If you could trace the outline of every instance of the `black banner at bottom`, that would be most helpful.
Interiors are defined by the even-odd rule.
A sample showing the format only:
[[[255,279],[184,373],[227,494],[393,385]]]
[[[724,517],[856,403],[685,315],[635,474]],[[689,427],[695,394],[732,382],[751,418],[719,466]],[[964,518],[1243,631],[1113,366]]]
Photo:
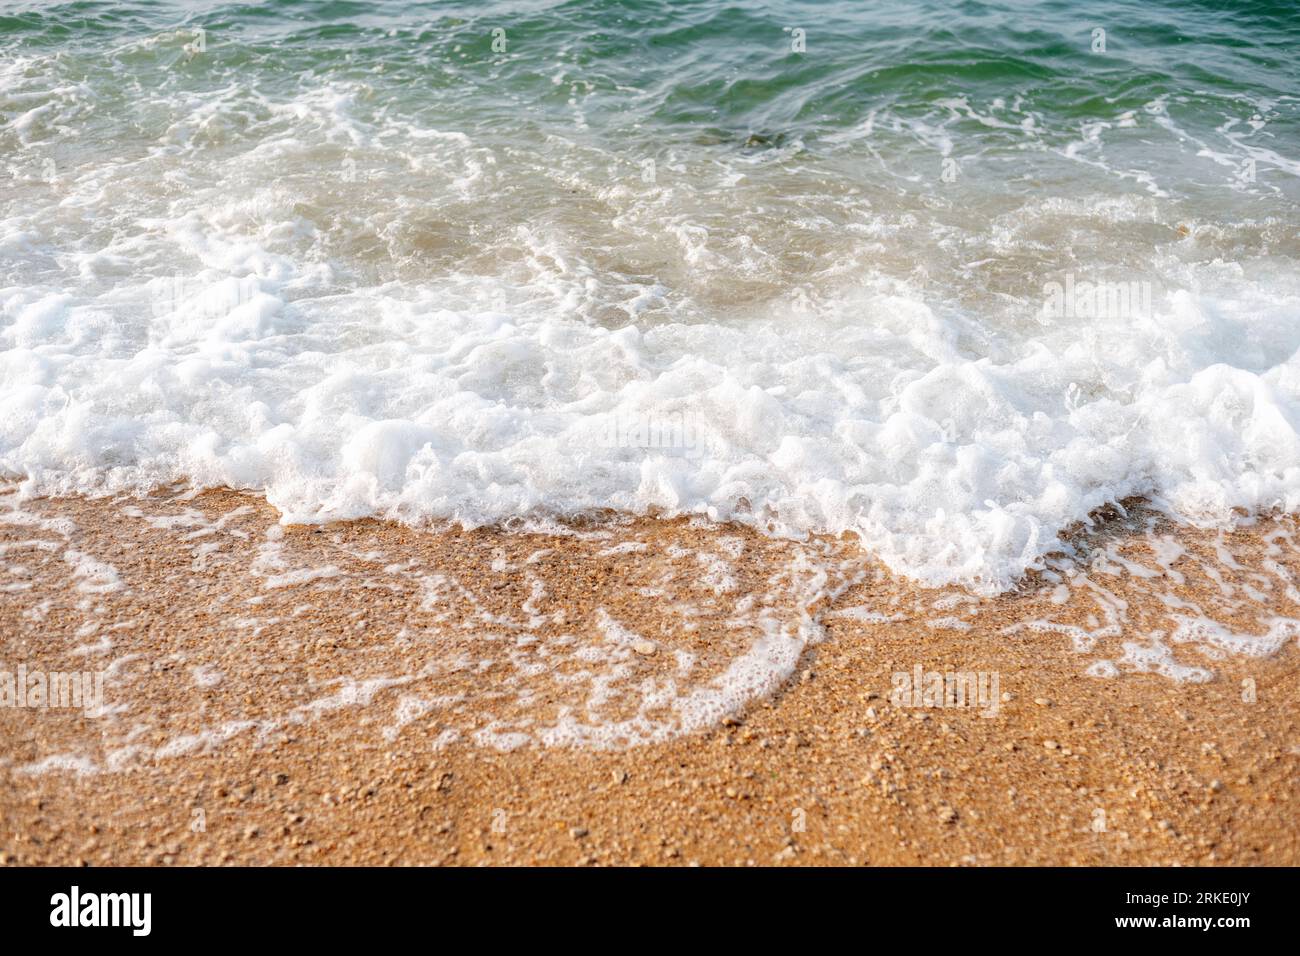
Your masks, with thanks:
[[[1287,869],[1179,870],[1160,869],[578,870],[429,870],[221,868],[217,869],[0,869],[0,915],[16,936],[76,937],[76,943],[221,942],[371,944],[391,932],[429,933],[430,944],[459,938],[460,932],[489,933],[494,945],[514,935],[524,943],[649,941],[663,934],[686,945],[714,938],[734,945],[753,938],[769,944],[786,933],[810,942],[832,931],[866,943],[877,934],[898,932],[920,944],[1110,939],[1185,943],[1199,937],[1218,945],[1288,939],[1294,935],[1296,871]]]

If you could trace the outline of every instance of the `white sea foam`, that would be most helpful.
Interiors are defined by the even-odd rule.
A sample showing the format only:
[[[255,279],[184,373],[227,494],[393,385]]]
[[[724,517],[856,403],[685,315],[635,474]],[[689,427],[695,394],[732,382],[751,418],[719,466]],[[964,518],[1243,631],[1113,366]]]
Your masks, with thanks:
[[[491,310],[476,305],[483,288],[384,288],[289,302],[280,282],[186,345],[129,345],[130,331],[91,302],[9,289],[1,293],[9,347],[0,357],[0,466],[41,490],[136,486],[179,479],[263,490],[290,522],[378,514],[482,524],[540,512],[561,514],[606,507],[749,520],[776,533],[853,532],[894,569],[930,583],[961,581],[1003,588],[1054,544],[1059,531],[1104,503],[1145,494],[1194,519],[1225,519],[1232,509],[1300,508],[1300,304],[1294,280],[1279,279],[1267,291],[1238,284],[1239,299],[1176,293],[1150,323],[1096,321],[1028,336],[992,356],[966,353],[954,344],[960,328],[905,292],[863,294],[843,304],[838,317],[793,327],[665,324],[612,330],[537,308]],[[693,414],[705,451],[692,460],[652,447],[606,447],[599,438],[610,417],[668,417],[686,408]]]
[[[375,108],[364,85],[339,79],[275,97],[233,83],[204,95],[148,92],[159,139],[90,152],[47,183],[26,174],[0,212],[0,474],[25,479],[31,492],[143,487],[176,480],[261,490],[290,523],[372,515],[481,524],[605,509],[743,521],[775,534],[852,533],[892,568],[925,583],[1004,589],[1057,544],[1060,531],[1104,504],[1142,495],[1193,521],[1228,521],[1236,510],[1300,509],[1300,290],[1286,222],[1216,217],[1185,225],[1167,190],[1032,196],[1009,207],[1002,198],[875,192],[836,165],[853,136],[814,157],[801,142],[755,153],[683,149],[646,184],[633,158],[554,133],[539,149],[497,144]],[[1042,319],[1040,290],[1085,256],[1155,286],[1150,314]],[[41,90],[36,68],[0,75],[0,93],[19,106],[0,131],[30,173],[59,125],[83,115],[93,95],[72,83]],[[951,97],[930,125],[875,113],[860,136],[905,135],[945,152],[958,120],[1042,146],[1040,129],[996,104]],[[1072,157],[1105,166],[1107,135],[1168,117],[1128,112],[1089,126]],[[538,214],[538,197],[567,197]]]

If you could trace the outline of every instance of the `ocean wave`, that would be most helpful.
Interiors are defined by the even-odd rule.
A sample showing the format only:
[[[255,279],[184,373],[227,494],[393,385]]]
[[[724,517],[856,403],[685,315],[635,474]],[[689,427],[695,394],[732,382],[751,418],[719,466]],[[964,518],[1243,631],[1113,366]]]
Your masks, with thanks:
[[[606,510],[742,521],[777,535],[852,534],[894,569],[926,583],[1007,589],[1096,508],[1138,495],[1194,522],[1300,507],[1300,288],[1297,270],[1296,100],[1255,81],[1262,62],[1228,50],[1204,61],[1206,89],[1188,90],[1171,62],[1137,88],[1106,83],[1133,47],[1080,87],[1076,75],[1089,43],[1055,60],[1042,31],[1010,39],[993,65],[994,24],[976,25],[969,68],[941,60],[922,29],[896,63],[897,30],[836,6],[830,19],[855,25],[858,47],[828,38],[825,54],[795,52],[787,16],[727,9],[681,20],[651,4],[645,29],[625,17],[596,30],[574,4],[508,18],[504,8],[454,22],[421,7],[388,11],[297,44],[293,4],[260,13],[224,7],[165,24],[142,10],[107,51],[32,13],[21,17],[0,72],[0,141],[12,182],[0,205],[0,469],[35,492],[136,488],[179,481],[260,490],[293,522],[370,515],[479,524]],[[505,22],[499,51],[487,27]]]

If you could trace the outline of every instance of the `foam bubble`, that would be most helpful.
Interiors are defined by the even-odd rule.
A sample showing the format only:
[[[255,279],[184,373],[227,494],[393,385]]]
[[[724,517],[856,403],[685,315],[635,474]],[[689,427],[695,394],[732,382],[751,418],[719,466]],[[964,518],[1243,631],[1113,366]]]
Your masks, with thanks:
[[[403,99],[404,82],[324,69],[288,87],[257,71],[231,72],[217,60],[184,83],[142,84],[128,110],[116,85],[123,57],[147,72],[183,50],[173,31],[125,40],[103,62],[33,55],[0,76],[7,112],[0,130],[22,172],[0,203],[0,350],[0,472],[42,492],[142,487],[178,481],[261,490],[291,523],[371,515],[477,524],[549,519],[599,509],[743,521],[774,534],[851,533],[895,570],[923,582],[1005,589],[1059,544],[1061,531],[1105,504],[1143,495],[1194,521],[1225,522],[1236,513],[1300,508],[1300,294],[1289,161],[1268,137],[1283,136],[1277,104],[1231,99],[1239,115],[1190,126],[1169,98],[1068,124],[1032,98],[962,94],[877,105],[858,123],[745,144],[574,129],[571,109],[518,136],[459,102]],[[1059,189],[1009,191],[987,174],[940,185],[931,166],[961,135],[969,170],[1014,156]],[[1044,315],[1045,287],[1089,288],[1113,280],[1147,287],[1138,307],[1111,315],[1086,296]],[[112,127],[48,169],[42,152],[91,110]],[[1269,175],[1215,192],[1201,178],[1236,148]],[[634,151],[653,142],[670,148],[649,178]],[[500,89],[484,86],[468,93],[498,104]]]

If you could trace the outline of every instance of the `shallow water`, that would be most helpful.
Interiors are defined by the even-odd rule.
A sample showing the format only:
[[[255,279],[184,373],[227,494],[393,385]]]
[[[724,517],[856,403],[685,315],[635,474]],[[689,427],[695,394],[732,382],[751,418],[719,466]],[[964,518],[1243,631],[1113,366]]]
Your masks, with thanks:
[[[341,731],[359,750],[422,737],[434,752],[458,744],[506,751],[522,747],[614,749],[667,742],[745,719],[763,699],[773,705],[819,668],[823,648],[840,655],[856,641],[893,651],[865,652],[851,692],[835,703],[870,727],[921,707],[953,706],[975,723],[998,717],[1048,670],[1073,674],[1069,696],[1087,700],[1105,681],[1145,682],[1148,701],[1196,698],[1190,685],[1213,684],[1213,696],[1252,705],[1260,693],[1288,702],[1300,625],[1300,545],[1295,518],[1266,519],[1232,531],[1196,531],[1139,508],[1071,541],[1011,592],[984,598],[961,588],[918,588],[884,572],[848,541],[788,542],[708,521],[627,519],[554,526],[549,533],[517,534],[490,529],[432,534],[372,520],[287,529],[259,496],[230,492],[29,500],[0,489],[0,701],[16,698],[15,674],[97,674],[103,687],[78,709],[62,699],[0,707],[0,767],[23,774],[120,772],[246,744],[274,748],[301,734],[325,741]],[[895,698],[896,680],[940,663],[949,674],[983,675],[983,689],[957,701]],[[39,742],[26,707],[41,707]]]
[[[1056,547],[1061,532],[1106,503],[1139,495],[1191,521],[1300,506],[1300,126],[1294,6],[1255,4],[1227,13],[1205,4],[838,4],[161,2],[8,5],[0,21],[0,160],[11,179],[0,200],[0,470],[40,491],[146,486],[178,479],[261,491],[293,522],[374,514],[478,524],[604,508],[742,520],[774,533],[852,532],[891,568],[924,582],[1004,589]]]

